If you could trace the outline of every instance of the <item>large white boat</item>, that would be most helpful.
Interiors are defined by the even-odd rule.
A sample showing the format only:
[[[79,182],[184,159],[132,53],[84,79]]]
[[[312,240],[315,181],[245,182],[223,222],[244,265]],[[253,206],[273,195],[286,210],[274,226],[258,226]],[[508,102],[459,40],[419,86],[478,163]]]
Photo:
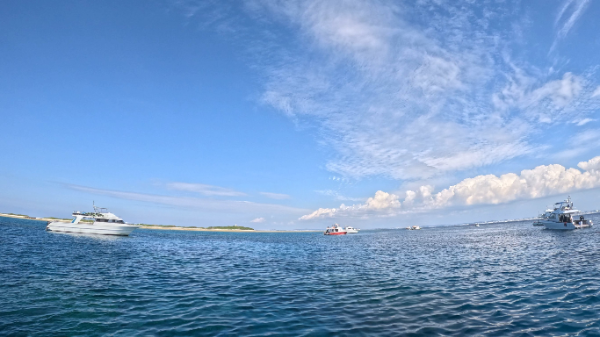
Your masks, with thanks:
[[[579,211],[573,208],[573,204],[569,196],[567,200],[555,203],[553,210],[549,213],[547,217],[539,220],[544,226],[546,229],[567,230],[586,228],[593,226],[592,220],[585,219],[583,215],[578,215]]]
[[[127,236],[137,228],[139,228],[139,226],[128,224],[114,214],[109,212],[106,208],[99,208],[94,205],[94,212],[80,212],[78,211],[71,214],[75,217],[71,223],[57,221],[53,222],[49,222],[46,228],[47,231],[71,233],[91,234],[114,235]],[[92,221],[81,221],[84,220],[94,220]]]
[[[359,231],[359,229],[352,227],[349,226],[345,228],[345,229],[348,235],[349,234],[357,234]]]

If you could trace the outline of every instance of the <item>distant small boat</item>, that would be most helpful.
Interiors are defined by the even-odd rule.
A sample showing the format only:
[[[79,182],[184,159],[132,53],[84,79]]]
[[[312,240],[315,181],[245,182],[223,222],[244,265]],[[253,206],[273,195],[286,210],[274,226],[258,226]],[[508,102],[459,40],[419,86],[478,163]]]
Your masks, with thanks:
[[[347,233],[346,229],[345,231],[341,226],[340,227],[337,223],[332,226],[327,228],[325,232],[324,231],[324,235],[346,235]]]
[[[479,227],[481,226],[477,223],[476,222],[475,227]]]
[[[360,230],[353,227],[349,227],[349,226],[345,228],[345,229],[348,235],[349,234],[357,234],[359,231]]]
[[[421,230],[421,227],[419,226],[413,226],[412,225],[411,230]]]

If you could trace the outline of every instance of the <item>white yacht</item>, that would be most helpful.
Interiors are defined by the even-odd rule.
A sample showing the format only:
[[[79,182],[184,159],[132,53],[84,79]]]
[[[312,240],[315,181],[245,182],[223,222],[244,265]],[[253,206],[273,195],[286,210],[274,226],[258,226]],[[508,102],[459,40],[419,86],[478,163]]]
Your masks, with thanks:
[[[71,214],[75,217],[71,223],[57,221],[53,222],[48,222],[46,229],[47,231],[73,233],[91,234],[114,235],[127,236],[139,226],[128,224],[114,214],[109,212],[106,208],[99,208],[94,205],[94,212],[80,212],[78,211]],[[81,221],[84,219],[89,220],[94,220],[92,221]]]
[[[356,234],[358,233],[360,229],[359,229],[352,227],[349,226],[345,228],[345,229],[348,235],[349,234]]]
[[[592,221],[588,219],[585,219],[583,215],[576,216],[580,212],[574,209],[570,197],[567,200],[555,203],[554,208],[548,215],[547,218],[543,218],[539,221],[544,225],[546,229],[569,230],[593,227]]]

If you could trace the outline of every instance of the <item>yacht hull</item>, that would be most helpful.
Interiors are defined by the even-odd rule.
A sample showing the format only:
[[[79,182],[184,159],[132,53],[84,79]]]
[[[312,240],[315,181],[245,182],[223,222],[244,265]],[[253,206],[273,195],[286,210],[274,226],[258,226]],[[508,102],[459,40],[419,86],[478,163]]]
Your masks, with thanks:
[[[542,222],[546,229],[561,230],[570,230],[588,228],[592,227],[593,224],[591,222],[583,223],[579,222],[575,224],[573,223],[556,222],[548,221],[544,221]]]
[[[546,229],[561,230],[573,230],[577,228],[571,223],[559,222],[543,221],[543,224]]]
[[[46,230],[56,232],[90,234],[111,235],[128,236],[139,226],[135,226],[124,224],[102,223],[78,223],[52,222],[47,225]]]

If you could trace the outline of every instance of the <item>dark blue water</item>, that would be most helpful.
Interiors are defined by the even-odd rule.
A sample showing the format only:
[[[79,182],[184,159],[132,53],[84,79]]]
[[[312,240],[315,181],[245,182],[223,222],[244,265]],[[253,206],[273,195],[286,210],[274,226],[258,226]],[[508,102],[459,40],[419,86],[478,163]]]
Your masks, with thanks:
[[[484,335],[600,335],[600,228],[563,232],[543,230],[528,223],[474,227],[431,228],[420,231],[392,230],[364,231],[357,235],[330,237],[317,233],[220,233],[138,230],[129,237],[95,237],[44,232],[44,222],[0,218],[0,335],[75,336],[115,335],[281,335]]]

